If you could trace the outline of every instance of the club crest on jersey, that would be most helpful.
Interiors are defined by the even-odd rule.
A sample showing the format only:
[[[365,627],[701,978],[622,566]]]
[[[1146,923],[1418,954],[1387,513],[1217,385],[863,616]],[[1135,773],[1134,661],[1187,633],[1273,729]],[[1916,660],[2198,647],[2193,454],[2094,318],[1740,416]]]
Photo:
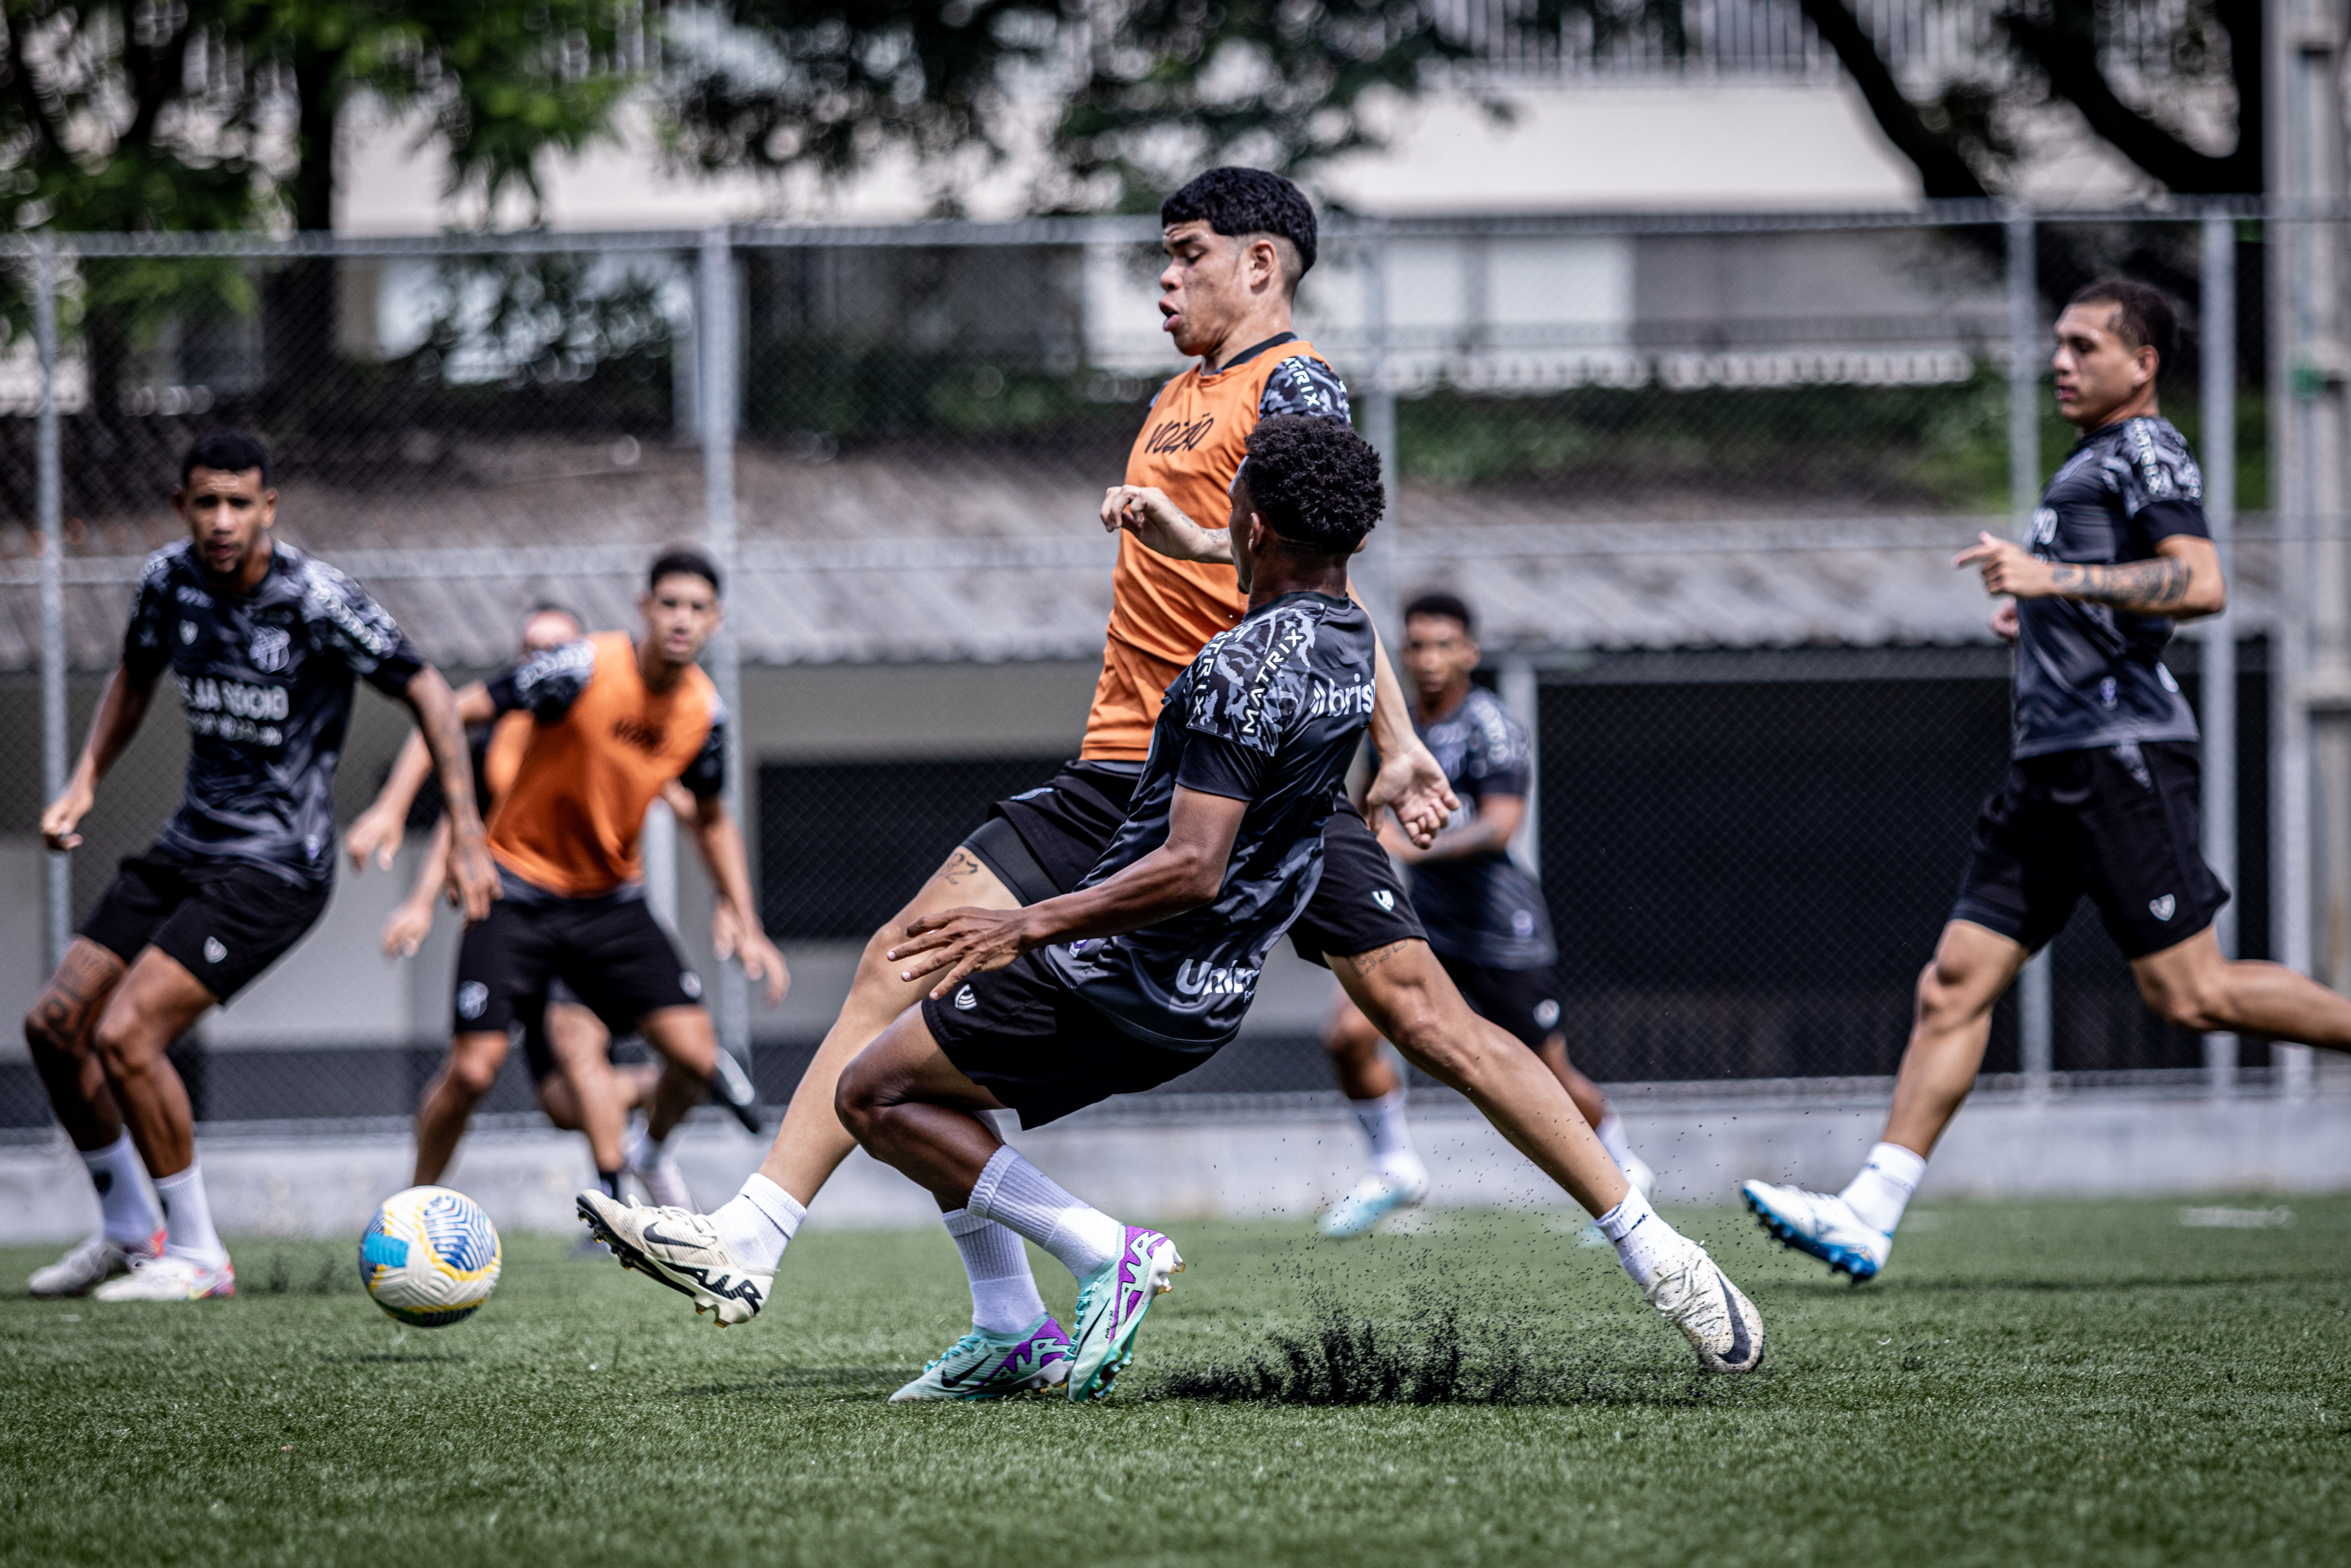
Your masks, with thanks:
[[[265,674],[279,673],[286,669],[290,656],[291,632],[285,627],[263,625],[255,628],[249,640],[248,652],[249,662],[256,671]]]

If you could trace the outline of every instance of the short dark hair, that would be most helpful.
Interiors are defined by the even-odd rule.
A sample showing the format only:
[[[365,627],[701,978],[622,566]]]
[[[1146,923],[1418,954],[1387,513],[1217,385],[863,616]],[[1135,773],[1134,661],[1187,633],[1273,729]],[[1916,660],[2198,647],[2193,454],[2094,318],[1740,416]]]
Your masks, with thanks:
[[[1204,172],[1164,200],[1160,214],[1163,228],[1195,221],[1205,222],[1217,235],[1234,238],[1262,234],[1288,241],[1296,252],[1300,277],[1313,266],[1317,256],[1317,225],[1311,204],[1292,182],[1270,172],[1238,166],[1221,166]],[[1294,288],[1298,277],[1286,280]]]
[[[258,441],[240,432],[224,431],[202,436],[185,452],[180,469],[180,486],[184,489],[193,471],[199,467],[233,474],[258,468],[264,488],[272,485],[272,465],[266,450]]]
[[[1341,419],[1283,413],[1259,423],[1247,439],[1245,461],[1236,481],[1246,487],[1253,509],[1280,538],[1315,552],[1342,556],[1354,552],[1383,514],[1385,500],[1378,454]]]
[[[647,586],[650,591],[667,576],[681,574],[700,576],[711,584],[715,593],[723,594],[723,586],[717,567],[704,551],[691,547],[673,547],[656,557],[648,572]]]
[[[1421,593],[1405,607],[1404,619],[1408,622],[1413,617],[1426,616],[1448,618],[1459,622],[1466,635],[1475,637],[1475,617],[1465,601],[1454,594],[1440,591]]]
[[[530,605],[522,617],[523,624],[543,615],[559,615],[569,619],[576,625],[584,626],[585,622],[580,615],[569,606],[550,600],[540,600]]]
[[[2127,277],[2114,276],[2098,278],[2076,291],[2068,302],[2068,308],[2105,303],[2114,307],[2112,329],[2130,348],[2154,347],[2160,369],[2171,363],[2178,348],[2179,331],[2177,316],[2168,297],[2153,286]]]

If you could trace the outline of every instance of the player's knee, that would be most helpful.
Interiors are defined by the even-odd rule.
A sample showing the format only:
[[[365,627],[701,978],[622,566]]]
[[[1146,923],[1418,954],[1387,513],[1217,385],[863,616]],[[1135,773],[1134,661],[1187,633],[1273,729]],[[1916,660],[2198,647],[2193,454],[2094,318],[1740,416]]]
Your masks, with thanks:
[[[2143,998],[2169,1026],[2198,1034],[2227,1029],[2225,998],[2220,986],[2199,982],[2179,984],[2143,981],[2141,987]]]
[[[861,1059],[852,1061],[842,1071],[836,1082],[834,1100],[835,1113],[844,1129],[862,1145],[866,1144],[883,1105],[883,1076]]]
[[[24,1037],[34,1057],[70,1055],[74,1043],[49,1017],[45,999],[26,1015],[23,1022]]]
[[[102,1020],[92,1034],[91,1045],[110,1077],[118,1080],[144,1071],[152,1054],[142,1032],[131,1022],[110,1017]]]
[[[446,1069],[445,1081],[454,1091],[470,1100],[477,1100],[488,1093],[496,1082],[501,1062],[484,1054],[459,1052],[453,1056]]]
[[[1977,977],[1965,962],[1939,953],[1923,968],[1917,988],[1917,1009],[1921,1018],[1931,1021],[1947,1019],[1969,1009],[1970,993],[1977,989]]]

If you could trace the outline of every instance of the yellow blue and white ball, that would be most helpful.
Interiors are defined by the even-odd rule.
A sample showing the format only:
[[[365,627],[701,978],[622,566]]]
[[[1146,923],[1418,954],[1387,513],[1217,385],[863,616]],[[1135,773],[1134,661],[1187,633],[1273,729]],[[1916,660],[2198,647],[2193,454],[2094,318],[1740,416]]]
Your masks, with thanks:
[[[442,1186],[423,1186],[404,1190],[383,1201],[361,1239],[359,1252],[360,1277],[371,1298],[388,1313],[403,1323],[423,1327],[446,1326],[468,1317],[489,1299],[502,1270],[502,1247],[486,1211],[463,1194]]]

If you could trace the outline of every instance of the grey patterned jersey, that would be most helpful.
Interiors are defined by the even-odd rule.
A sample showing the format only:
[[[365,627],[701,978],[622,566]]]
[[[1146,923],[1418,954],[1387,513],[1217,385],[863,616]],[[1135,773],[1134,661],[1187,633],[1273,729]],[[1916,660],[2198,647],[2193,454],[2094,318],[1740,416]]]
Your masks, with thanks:
[[[1434,951],[1459,961],[1504,970],[1549,967],[1557,954],[1540,885],[1501,851],[1475,855],[1422,862],[1411,868],[1411,894]],[[1449,826],[1462,826],[1487,795],[1527,797],[1533,765],[1527,732],[1492,693],[1475,685],[1454,711],[1428,724],[1415,720],[1416,729],[1442,767],[1462,803]]]
[[[161,849],[193,858],[258,862],[301,884],[322,885],[332,881],[335,825],[331,787],[359,675],[397,697],[423,664],[391,617],[351,579],[289,545],[277,544],[268,571],[250,594],[221,594],[206,579],[187,539],[156,550],[146,561],[125,640],[123,664],[135,679],[152,679],[168,665],[174,674],[191,737],[183,802],[160,835]]]
[[[1131,1034],[1165,1049],[1207,1054],[1233,1037],[1249,1006],[1266,953],[1306,908],[1322,873],[1322,831],[1373,708],[1374,642],[1368,619],[1353,601],[1302,591],[1274,600],[1212,640],[1168,689],[1124,824],[1081,886],[1098,884],[1165,843],[1176,785],[1248,801],[1219,891],[1211,903],[1155,926],[1108,939],[1084,940],[1039,950],[1043,967]]]
[[[2170,619],[2126,613],[2105,605],[2056,598],[2019,600],[2013,755],[2022,758],[2132,742],[2197,739],[2193,713],[2160,658],[2174,631]],[[2070,563],[2116,564],[2152,559],[2160,539],[2176,535],[2208,537],[2199,467],[2183,437],[2166,419],[2145,416],[2117,423],[2085,435],[2048,483],[2033,517],[2028,548],[2040,559]]]

